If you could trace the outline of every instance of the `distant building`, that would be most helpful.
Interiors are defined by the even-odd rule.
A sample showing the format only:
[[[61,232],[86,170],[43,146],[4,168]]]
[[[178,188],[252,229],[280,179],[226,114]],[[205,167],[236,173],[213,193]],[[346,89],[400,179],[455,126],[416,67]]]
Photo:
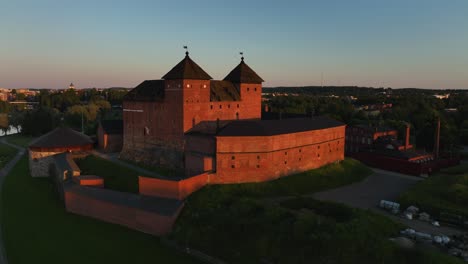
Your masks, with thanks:
[[[394,129],[381,127],[374,127],[362,125],[360,126],[348,126],[346,129],[346,155],[357,159],[371,166],[388,170],[395,171],[407,174],[418,175],[426,175],[444,166],[449,166],[451,161],[443,163],[435,160],[434,154],[420,150],[416,150],[410,143],[410,128],[407,124],[405,138],[404,142],[397,139],[398,132]]]
[[[384,127],[375,127],[364,125],[357,125],[355,126],[347,126],[346,131],[346,143],[345,148],[346,152],[358,152],[361,150],[368,148],[373,145],[378,138],[386,136],[391,136],[396,138],[398,133],[395,129]]]
[[[5,92],[0,92],[0,101],[8,101],[8,99],[9,93]]]
[[[69,89],[75,89],[75,85],[72,83],[71,82],[68,88]]]
[[[448,94],[434,94],[433,96],[438,99],[448,99],[450,97],[450,93],[446,93]]]

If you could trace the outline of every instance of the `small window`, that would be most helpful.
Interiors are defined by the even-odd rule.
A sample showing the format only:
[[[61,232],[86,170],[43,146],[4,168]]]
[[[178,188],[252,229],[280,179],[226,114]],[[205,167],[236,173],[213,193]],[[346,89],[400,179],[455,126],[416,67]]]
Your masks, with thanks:
[[[254,91],[257,91],[257,88],[254,88]]]
[[[247,91],[250,91],[250,88],[247,88]]]
[[[317,149],[320,149],[320,146],[317,146]]]
[[[228,104],[227,107],[230,108],[230,104]]]
[[[222,109],[222,105],[219,105],[219,109]]]
[[[210,106],[211,110],[213,109],[213,105]]]
[[[302,149],[299,149],[300,154],[302,151]]]
[[[235,168],[235,165],[231,165],[231,168]]]
[[[284,164],[287,164],[287,161],[284,161]]]
[[[260,156],[257,156],[257,159],[260,159]]]
[[[259,168],[260,168],[260,165],[257,164],[256,167]]]
[[[303,160],[301,159],[303,158],[299,158],[299,161]]]
[[[284,152],[285,155],[287,155],[287,152]]]
[[[237,108],[239,108],[239,104],[237,104]]]
[[[317,154],[317,157],[320,157],[320,154]]]
[[[231,159],[234,160],[235,160],[235,156],[232,156]]]

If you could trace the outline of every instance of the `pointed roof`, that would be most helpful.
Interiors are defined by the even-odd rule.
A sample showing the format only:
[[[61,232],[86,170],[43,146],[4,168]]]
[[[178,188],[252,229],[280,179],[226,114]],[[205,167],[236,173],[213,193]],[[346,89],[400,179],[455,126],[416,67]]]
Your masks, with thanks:
[[[63,148],[70,147],[83,146],[93,144],[93,142],[90,137],[74,130],[70,128],[64,127],[58,127],[53,130],[46,134],[45,134],[34,141],[28,146],[31,148]]]
[[[265,81],[253,70],[244,62],[244,58],[242,57],[240,64],[229,73],[224,79],[226,81],[230,81],[236,83],[261,83]]]
[[[185,58],[181,61],[167,73],[161,78],[166,80],[173,79],[187,79],[206,80],[210,80],[213,78],[209,75],[198,65],[190,58],[187,51]]]

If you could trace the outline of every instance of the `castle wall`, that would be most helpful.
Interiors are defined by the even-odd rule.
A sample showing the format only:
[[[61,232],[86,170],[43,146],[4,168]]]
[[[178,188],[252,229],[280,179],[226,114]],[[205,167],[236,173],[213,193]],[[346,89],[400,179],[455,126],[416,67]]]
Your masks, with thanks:
[[[55,155],[62,152],[45,152],[29,150],[29,163],[30,173],[32,177],[48,177],[49,175],[49,167],[54,161],[53,155]]]
[[[208,183],[208,179],[211,177],[212,173],[204,173],[199,175],[179,180],[174,180],[154,178],[139,176],[139,193],[143,195],[168,198],[182,200],[192,193],[198,190],[204,186]]]
[[[217,137],[216,171],[216,175],[210,178],[210,183],[218,184],[229,183],[260,182],[275,179],[284,176],[317,168],[330,163],[342,160],[344,159],[344,144],[345,126],[332,128],[297,133],[260,137],[256,136],[242,137]]]
[[[110,202],[93,198],[87,195],[65,190],[65,206],[67,211],[69,212],[94,218],[104,221],[124,226],[146,233],[158,236],[167,234],[171,232],[174,223],[183,206],[183,205],[172,215],[164,215],[136,208],[128,207],[122,204]],[[87,189],[92,187],[83,187]]]

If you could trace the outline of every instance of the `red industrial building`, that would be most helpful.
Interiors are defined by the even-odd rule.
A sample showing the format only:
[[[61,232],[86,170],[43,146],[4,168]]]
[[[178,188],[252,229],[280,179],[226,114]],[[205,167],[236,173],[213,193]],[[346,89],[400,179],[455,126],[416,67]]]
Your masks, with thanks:
[[[347,126],[346,131],[346,155],[357,159],[370,166],[392,171],[419,176],[423,175],[427,175],[441,168],[449,166],[455,165],[460,161],[457,159],[437,159],[437,149],[434,153],[428,153],[422,150],[416,150],[410,143],[410,127],[408,123],[406,127],[406,132],[404,142],[397,139],[398,134],[397,130],[383,127],[375,127],[362,125],[352,126]],[[435,143],[438,144],[438,138]]]

